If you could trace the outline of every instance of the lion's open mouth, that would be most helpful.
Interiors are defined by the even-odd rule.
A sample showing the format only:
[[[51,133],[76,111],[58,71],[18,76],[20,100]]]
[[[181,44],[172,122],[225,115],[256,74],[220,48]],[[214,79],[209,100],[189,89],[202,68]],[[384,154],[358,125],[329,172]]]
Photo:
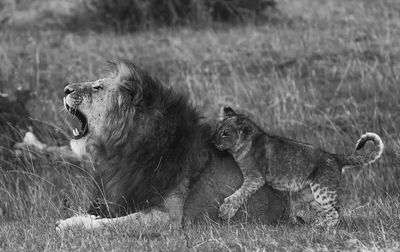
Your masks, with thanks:
[[[86,117],[83,114],[83,113],[76,108],[70,107],[68,104],[64,103],[66,108],[68,112],[75,116],[80,122],[81,123],[81,127],[80,129],[76,128],[73,129],[73,138],[75,139],[79,139],[87,135],[88,131],[88,125]]]

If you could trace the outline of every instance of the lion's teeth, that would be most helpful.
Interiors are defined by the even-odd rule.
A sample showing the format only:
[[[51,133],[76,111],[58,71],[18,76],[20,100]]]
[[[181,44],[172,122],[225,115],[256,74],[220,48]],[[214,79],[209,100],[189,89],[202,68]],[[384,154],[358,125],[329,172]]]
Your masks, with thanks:
[[[78,136],[79,135],[79,131],[76,127],[73,131],[74,136]]]

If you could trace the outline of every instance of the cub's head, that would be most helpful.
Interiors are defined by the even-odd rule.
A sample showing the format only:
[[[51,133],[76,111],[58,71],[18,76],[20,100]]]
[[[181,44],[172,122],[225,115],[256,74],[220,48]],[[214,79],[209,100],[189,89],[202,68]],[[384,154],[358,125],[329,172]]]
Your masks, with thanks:
[[[144,96],[152,100],[150,96],[145,94],[155,91],[151,87],[157,84],[148,74],[141,70],[131,63],[126,61],[110,62],[111,71],[109,75],[105,78],[90,82],[84,82],[69,84],[64,88],[64,105],[67,111],[76,117],[81,123],[81,127],[73,129],[73,135],[74,141],[70,141],[72,145],[77,144],[86,143],[88,138],[94,138],[101,139],[110,144],[123,143],[137,115],[138,110],[142,107],[145,102]],[[84,145],[78,148],[85,149]]]
[[[257,126],[249,119],[243,115],[235,112],[232,108],[228,107],[222,107],[220,112],[219,119],[219,123],[213,137],[213,142],[216,147],[220,150],[225,150],[231,153],[237,153],[245,147],[251,144],[254,138],[259,131]]]

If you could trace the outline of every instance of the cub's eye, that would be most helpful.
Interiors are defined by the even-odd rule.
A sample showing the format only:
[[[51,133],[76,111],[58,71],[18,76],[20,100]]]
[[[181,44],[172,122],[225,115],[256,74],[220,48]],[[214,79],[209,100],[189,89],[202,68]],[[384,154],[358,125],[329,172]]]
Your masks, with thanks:
[[[102,85],[98,85],[96,86],[91,87],[96,91],[98,91],[104,88],[103,87]]]
[[[224,137],[228,137],[229,135],[228,131],[225,130],[221,132],[221,136]]]

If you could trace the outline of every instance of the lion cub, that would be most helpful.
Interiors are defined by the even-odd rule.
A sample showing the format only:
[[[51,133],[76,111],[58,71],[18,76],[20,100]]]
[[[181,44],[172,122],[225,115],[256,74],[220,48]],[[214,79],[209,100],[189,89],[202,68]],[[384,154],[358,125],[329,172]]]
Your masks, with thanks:
[[[371,164],[381,156],[383,149],[383,144],[379,136],[374,133],[367,133],[361,136],[356,145],[356,150],[361,149],[367,141],[372,140],[375,145],[374,151],[364,156],[353,154],[349,155],[333,154],[320,149],[313,145],[277,136],[269,135],[244,115],[235,113],[230,107],[222,107],[219,124],[213,138],[213,142],[218,149],[228,151],[233,157],[242,171],[244,180],[242,186],[230,196],[224,199],[224,203],[220,207],[219,213],[221,218],[226,219],[233,217],[241,205],[254,193],[266,183],[276,189],[295,192],[300,191],[304,202],[309,202],[318,210],[322,210],[326,219],[322,222],[330,227],[337,225],[339,218],[339,200],[340,182],[342,171],[345,167]]]

